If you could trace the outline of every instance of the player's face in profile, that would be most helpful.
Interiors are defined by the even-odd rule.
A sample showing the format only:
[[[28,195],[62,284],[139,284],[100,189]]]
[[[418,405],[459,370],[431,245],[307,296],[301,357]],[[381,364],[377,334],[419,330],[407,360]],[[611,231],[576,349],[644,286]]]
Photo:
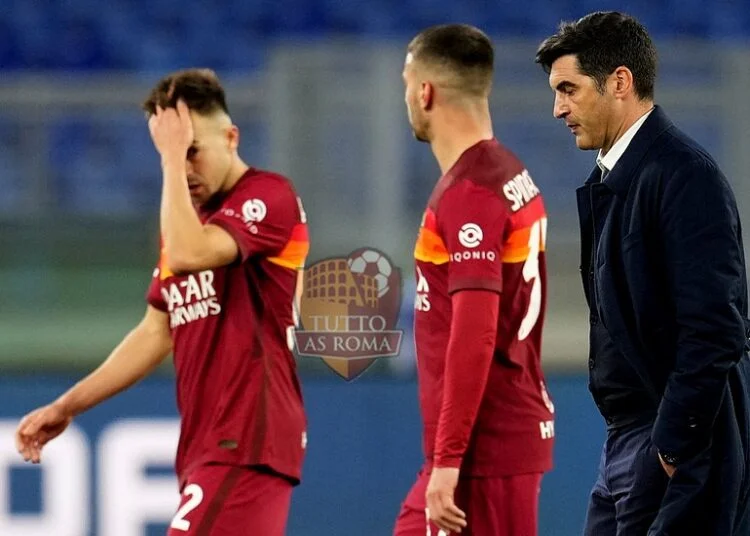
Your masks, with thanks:
[[[549,79],[549,83],[555,94],[553,114],[556,118],[563,119],[575,137],[577,147],[582,150],[599,149],[604,145],[613,99],[606,92],[603,94],[599,92],[594,79],[584,74],[580,71],[577,59],[574,55],[567,55],[561,57],[552,64]]]
[[[222,189],[223,185],[228,178],[234,153],[233,138],[236,134],[236,130],[226,116],[219,115],[204,116],[191,111],[194,134],[194,141],[187,155],[187,177],[191,197],[195,205],[203,205]]]
[[[420,98],[421,84],[417,78],[412,54],[410,52],[407,56],[403,73],[403,77],[405,85],[405,100],[409,122],[411,126],[413,134],[417,140],[424,142],[429,142],[428,136],[429,124],[426,114],[421,105]]]

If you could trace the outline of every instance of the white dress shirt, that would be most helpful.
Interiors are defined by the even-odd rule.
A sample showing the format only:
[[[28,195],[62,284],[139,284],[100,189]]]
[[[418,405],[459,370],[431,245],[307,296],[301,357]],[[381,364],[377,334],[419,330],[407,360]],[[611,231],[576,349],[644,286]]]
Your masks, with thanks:
[[[602,156],[602,152],[600,148],[596,160],[597,166],[601,169],[603,179],[612,170],[627,148],[636,134],[653,110],[652,108],[637,120],[614,144],[610,149],[605,156]]]

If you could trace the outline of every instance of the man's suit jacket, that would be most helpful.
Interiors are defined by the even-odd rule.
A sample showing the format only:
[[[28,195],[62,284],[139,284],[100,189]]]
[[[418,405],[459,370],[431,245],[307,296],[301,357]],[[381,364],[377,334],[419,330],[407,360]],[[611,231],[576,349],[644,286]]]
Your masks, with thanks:
[[[649,535],[750,535],[750,370],[747,284],[739,215],[731,188],[712,157],[698,144],[676,128],[657,105],[603,183],[598,167],[577,193],[582,242],[581,271],[587,301],[595,290],[600,317],[621,355],[635,368],[640,386],[650,393],[656,413],[651,439],[658,450],[680,460]],[[589,270],[594,270],[595,289],[590,288]],[[592,256],[593,241],[598,245]]]

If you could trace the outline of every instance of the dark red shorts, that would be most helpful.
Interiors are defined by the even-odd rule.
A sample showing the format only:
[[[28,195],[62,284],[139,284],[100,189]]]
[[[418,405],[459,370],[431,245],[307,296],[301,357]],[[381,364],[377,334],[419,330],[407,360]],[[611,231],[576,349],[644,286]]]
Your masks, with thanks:
[[[269,536],[284,536],[293,486],[289,481],[279,476],[250,468],[219,465],[206,465],[196,469],[190,474],[183,490],[180,505],[170,525],[167,536],[246,536],[250,534]]]
[[[542,473],[535,473],[499,478],[470,478],[460,479],[454,499],[458,507],[467,514],[467,527],[462,530],[461,536],[537,536],[538,524],[538,504]],[[446,536],[433,523],[427,524],[425,509],[425,494],[430,474],[421,471],[403,504],[394,529],[394,536]]]

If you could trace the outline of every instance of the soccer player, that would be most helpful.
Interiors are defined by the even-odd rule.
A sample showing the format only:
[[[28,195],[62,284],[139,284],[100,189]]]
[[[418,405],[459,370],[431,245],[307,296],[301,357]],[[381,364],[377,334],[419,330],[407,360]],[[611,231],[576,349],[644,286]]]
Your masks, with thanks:
[[[275,536],[284,534],[292,488],[299,482],[306,441],[306,420],[292,350],[299,277],[309,247],[305,214],[291,183],[280,175],[249,167],[238,155],[239,132],[229,116],[224,91],[215,74],[208,70],[187,70],[171,74],[160,81],[144,103],[153,142],[160,155],[163,174],[161,213],[161,257],[148,291],[148,306],[144,317],[100,367],[52,403],[30,413],[20,422],[16,436],[17,447],[25,460],[39,463],[43,446],[63,431],[74,417],[139,381],[173,351],[181,430],[175,465],[183,500],[169,528],[169,536],[215,535],[245,535],[249,533]]]
[[[554,431],[553,407],[547,394],[539,356],[546,300],[545,238],[547,221],[542,196],[522,163],[493,137],[488,99],[492,85],[494,50],[486,34],[468,25],[443,25],[424,30],[409,43],[403,75],[408,116],[416,139],[430,144],[442,173],[429,199],[415,247],[417,287],[415,326],[420,401],[424,427],[425,464],[402,506],[394,532],[396,536],[421,536],[459,532],[476,536],[534,536],[537,532],[538,497],[543,473],[551,468]]]

